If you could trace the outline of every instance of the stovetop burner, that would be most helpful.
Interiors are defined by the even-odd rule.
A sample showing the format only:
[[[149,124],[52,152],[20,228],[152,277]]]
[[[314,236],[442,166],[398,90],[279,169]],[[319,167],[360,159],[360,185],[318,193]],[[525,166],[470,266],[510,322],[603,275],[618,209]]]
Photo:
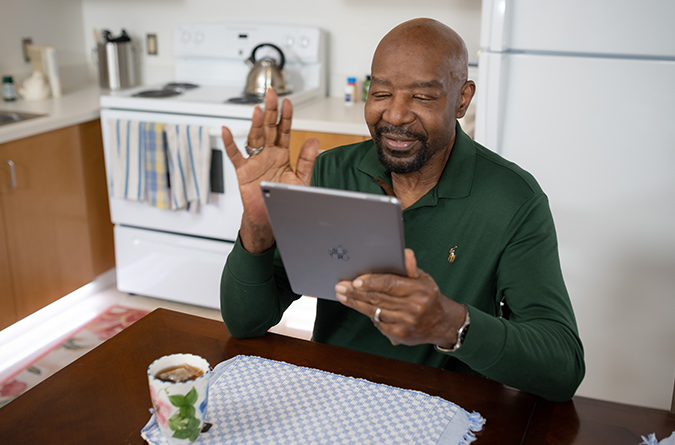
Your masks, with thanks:
[[[172,82],[165,85],[160,89],[152,90],[144,90],[137,93],[133,94],[134,97],[139,97],[158,98],[171,97],[179,95],[183,93],[184,91],[196,88],[199,86],[191,83]]]
[[[234,97],[227,100],[226,103],[245,104],[258,104],[263,102],[263,97],[258,96],[254,95],[245,94],[245,95]]]
[[[170,97],[180,95],[181,92],[174,91],[167,89],[160,89],[158,90],[146,90],[133,94],[134,97],[159,98]]]
[[[192,84],[194,83],[182,82],[172,82],[167,84],[162,88],[165,89],[172,90],[180,93],[186,90],[197,88],[200,85]]]

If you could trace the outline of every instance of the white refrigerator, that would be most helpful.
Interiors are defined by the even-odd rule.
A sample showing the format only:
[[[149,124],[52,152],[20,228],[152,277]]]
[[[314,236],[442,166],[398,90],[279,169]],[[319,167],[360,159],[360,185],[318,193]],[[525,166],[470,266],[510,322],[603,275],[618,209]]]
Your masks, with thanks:
[[[586,355],[587,375],[577,394],[608,400],[670,410],[675,378],[675,25],[675,0],[573,0],[557,1],[525,0],[483,0],[476,102],[475,139],[533,174],[549,197],[558,235],[562,268],[576,315]]]

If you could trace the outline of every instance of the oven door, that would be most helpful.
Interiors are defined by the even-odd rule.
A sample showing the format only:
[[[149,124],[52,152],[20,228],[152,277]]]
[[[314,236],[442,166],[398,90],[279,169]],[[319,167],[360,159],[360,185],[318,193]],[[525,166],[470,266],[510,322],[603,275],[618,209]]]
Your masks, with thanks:
[[[234,244],[230,242],[172,234],[163,232],[116,225],[114,231],[116,263],[116,275],[117,287],[120,291],[216,309],[220,309],[220,279],[225,262]]]
[[[243,210],[235,170],[225,152],[221,137],[221,126],[228,126],[235,137],[235,143],[243,151],[251,120],[243,119],[232,119],[162,113],[157,113],[112,109],[102,109],[101,116],[106,172],[108,178],[111,219],[113,224],[221,240],[234,241],[237,235]],[[127,200],[113,197],[111,185],[111,155],[110,138],[111,126],[117,119],[160,123],[198,125],[209,127],[210,141],[212,152],[212,189],[209,204],[200,206],[198,213],[191,213],[184,210],[177,211],[155,208],[144,202]]]

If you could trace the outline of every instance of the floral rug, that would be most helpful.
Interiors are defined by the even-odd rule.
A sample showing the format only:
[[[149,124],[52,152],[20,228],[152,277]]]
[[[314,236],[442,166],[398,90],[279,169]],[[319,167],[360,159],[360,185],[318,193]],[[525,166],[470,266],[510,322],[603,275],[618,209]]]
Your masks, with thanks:
[[[0,407],[5,405],[23,393],[105,341],[121,331],[149,313],[148,311],[118,306],[112,306],[103,313],[76,331],[66,341],[50,350],[45,351],[43,355],[26,368],[0,384]]]

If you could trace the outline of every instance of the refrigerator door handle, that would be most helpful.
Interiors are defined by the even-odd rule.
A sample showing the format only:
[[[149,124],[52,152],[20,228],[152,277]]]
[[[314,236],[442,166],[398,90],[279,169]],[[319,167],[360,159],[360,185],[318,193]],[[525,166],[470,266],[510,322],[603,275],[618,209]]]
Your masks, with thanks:
[[[484,50],[491,51],[505,51],[508,47],[510,32],[509,26],[510,21],[506,19],[510,9],[507,5],[507,0],[482,0],[481,37],[480,45]]]

